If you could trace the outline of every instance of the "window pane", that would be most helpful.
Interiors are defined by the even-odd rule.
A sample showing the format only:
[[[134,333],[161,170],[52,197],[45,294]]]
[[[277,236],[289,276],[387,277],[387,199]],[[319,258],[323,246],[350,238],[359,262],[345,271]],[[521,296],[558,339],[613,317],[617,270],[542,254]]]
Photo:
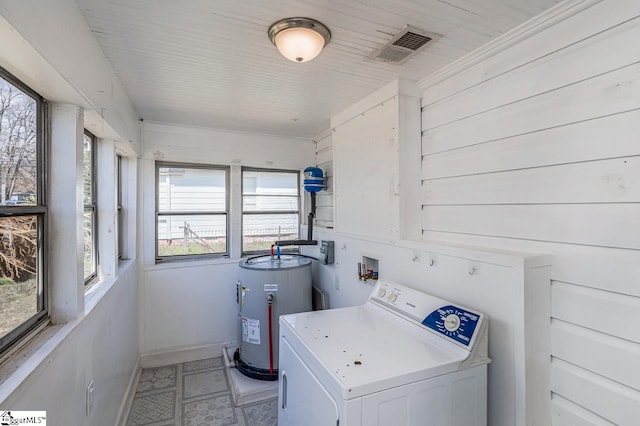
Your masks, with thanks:
[[[117,258],[122,261],[124,254],[124,250],[123,219],[123,211],[121,207],[117,207],[117,226],[118,230],[117,239]]]
[[[243,240],[242,249],[243,253],[268,250],[275,241],[295,239],[299,237],[299,199],[298,172],[293,172],[243,170],[242,174],[243,186]]]
[[[28,205],[35,205],[37,201],[37,108],[35,100],[5,80],[0,77],[0,204],[5,206]]]
[[[298,211],[298,196],[267,196],[245,195],[243,198],[243,211]]]
[[[39,294],[37,280],[37,215],[0,218],[0,339],[20,325],[39,311]]]
[[[293,172],[253,171],[247,170],[243,172],[243,194],[248,195],[289,195],[298,197],[298,184],[297,173]]]
[[[158,212],[226,212],[226,170],[170,167],[160,167],[158,179]]]
[[[94,274],[95,274],[96,270],[95,266],[96,264],[94,256],[94,242],[93,238],[95,226],[94,215],[94,211],[84,212],[83,228],[84,230],[84,277],[85,281]]]
[[[84,205],[89,205],[93,204],[92,184],[94,177],[93,178],[92,155],[92,138],[85,134],[83,141],[83,151],[84,173],[84,181],[83,185],[84,199]]]
[[[248,252],[264,250],[268,250],[275,241],[294,239],[298,238],[298,225],[299,221],[298,214],[243,214],[243,251]]]
[[[227,221],[226,214],[218,215],[158,215],[158,257],[183,255],[210,254],[227,253],[226,223]]]
[[[122,185],[123,184],[122,179],[122,156],[118,155],[116,165],[117,191],[117,235],[117,257],[119,260],[123,260],[124,244],[124,240],[123,215],[122,200],[123,196],[122,191],[123,190]]]

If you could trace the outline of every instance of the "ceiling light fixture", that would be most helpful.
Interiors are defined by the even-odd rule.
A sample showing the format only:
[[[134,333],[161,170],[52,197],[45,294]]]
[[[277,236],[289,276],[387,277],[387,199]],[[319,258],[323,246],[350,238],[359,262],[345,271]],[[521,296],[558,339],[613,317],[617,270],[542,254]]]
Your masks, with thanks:
[[[306,62],[312,60],[321,52],[323,48],[331,39],[331,34],[328,28],[318,21],[308,18],[297,17],[295,18],[285,18],[271,25],[268,31],[269,38],[283,56],[288,59],[295,62]]]

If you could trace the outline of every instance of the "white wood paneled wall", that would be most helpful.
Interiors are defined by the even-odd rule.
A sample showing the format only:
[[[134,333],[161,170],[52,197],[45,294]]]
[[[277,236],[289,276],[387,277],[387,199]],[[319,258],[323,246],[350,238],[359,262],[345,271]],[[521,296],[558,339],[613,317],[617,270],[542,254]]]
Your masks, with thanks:
[[[333,174],[333,155],[332,130],[330,129],[319,134],[314,140],[316,144],[316,166],[323,170],[326,179],[327,189],[318,193],[316,197],[316,224],[328,228],[332,228],[334,223],[334,211],[333,188],[334,179]]]
[[[636,0],[603,0],[564,18],[553,26],[543,25],[516,44],[496,48],[494,52],[467,64],[460,62],[450,76],[424,79],[422,126],[423,238],[554,254],[550,327],[552,425],[637,425],[640,420],[640,280],[640,47],[640,3]]]

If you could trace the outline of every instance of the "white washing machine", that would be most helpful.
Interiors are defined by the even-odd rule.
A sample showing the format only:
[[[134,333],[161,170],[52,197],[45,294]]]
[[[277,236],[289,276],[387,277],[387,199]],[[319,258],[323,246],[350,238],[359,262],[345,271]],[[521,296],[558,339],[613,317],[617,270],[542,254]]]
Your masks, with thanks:
[[[487,410],[488,319],[483,314],[395,283],[378,281],[366,304],[360,306],[280,316],[280,332],[278,426],[405,426],[486,426]]]

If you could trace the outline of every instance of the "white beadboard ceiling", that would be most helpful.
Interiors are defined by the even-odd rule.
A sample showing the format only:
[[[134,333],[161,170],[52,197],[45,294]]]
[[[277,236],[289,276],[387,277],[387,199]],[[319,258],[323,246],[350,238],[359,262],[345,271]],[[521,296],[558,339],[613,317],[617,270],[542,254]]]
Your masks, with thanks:
[[[558,0],[283,0],[76,0],[107,59],[128,93],[133,104],[143,120],[310,138],[327,128],[331,117],[398,77],[418,80],[556,4]],[[293,63],[282,57],[268,39],[267,30],[272,23],[282,18],[296,16],[311,17],[330,27],[332,39],[318,58],[307,63]],[[407,24],[444,36],[401,65],[374,62],[365,58]]]

